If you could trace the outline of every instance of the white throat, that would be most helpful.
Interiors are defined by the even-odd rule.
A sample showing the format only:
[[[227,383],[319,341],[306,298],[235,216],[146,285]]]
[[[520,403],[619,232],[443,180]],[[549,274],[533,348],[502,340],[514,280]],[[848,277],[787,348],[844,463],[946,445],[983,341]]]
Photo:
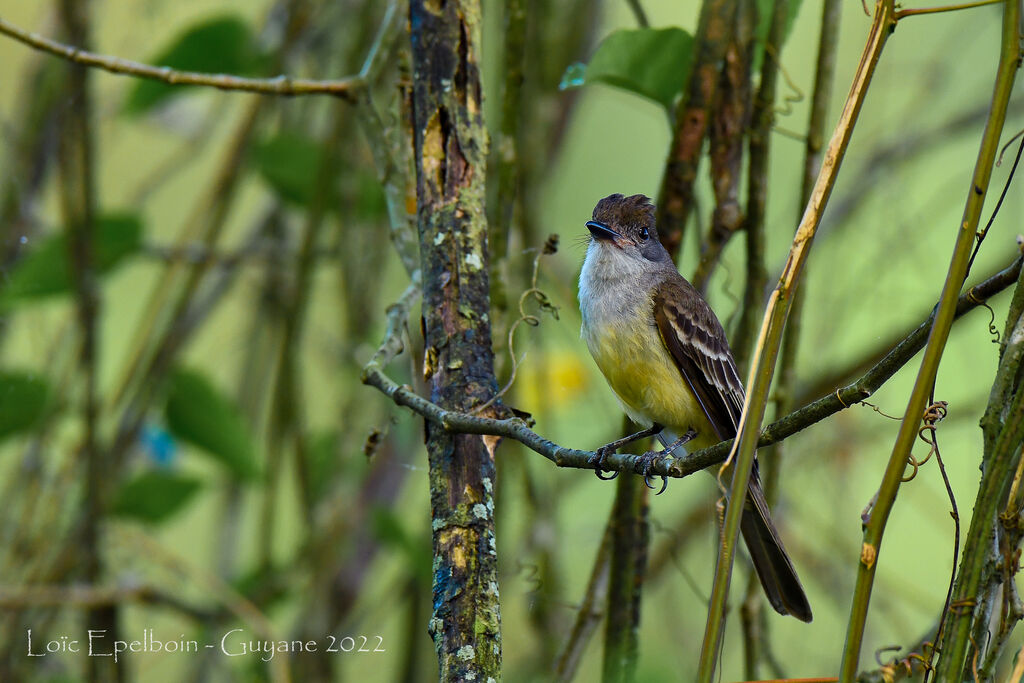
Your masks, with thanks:
[[[588,325],[610,322],[631,313],[649,298],[648,288],[643,286],[645,278],[649,273],[643,260],[627,254],[620,248],[591,239],[581,271],[579,283],[579,298],[585,336]]]

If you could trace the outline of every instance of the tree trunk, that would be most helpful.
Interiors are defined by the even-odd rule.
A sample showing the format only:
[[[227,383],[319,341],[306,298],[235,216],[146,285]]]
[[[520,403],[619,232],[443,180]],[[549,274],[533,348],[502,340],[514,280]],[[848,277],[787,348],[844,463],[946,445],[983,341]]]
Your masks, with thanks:
[[[487,140],[483,123],[479,63],[480,6],[475,0],[413,0],[410,4],[413,74],[413,119],[417,189],[417,212],[423,291],[424,375],[431,385],[431,400],[448,410],[471,412],[496,392],[490,332],[487,231],[484,209],[484,186]],[[494,448],[498,440],[477,435],[454,434],[428,422],[426,436],[430,473],[433,541],[433,613],[429,629],[435,643],[442,681],[466,680],[495,681],[500,678],[501,657],[496,545],[493,517]]]

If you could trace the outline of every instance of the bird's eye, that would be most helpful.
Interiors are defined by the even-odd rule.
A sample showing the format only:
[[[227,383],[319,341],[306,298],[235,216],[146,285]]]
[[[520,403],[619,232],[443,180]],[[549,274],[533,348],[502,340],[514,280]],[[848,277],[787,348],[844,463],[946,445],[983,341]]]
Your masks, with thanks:
[[[647,227],[643,227],[642,229],[641,227],[640,235],[643,240],[648,240],[650,235]]]

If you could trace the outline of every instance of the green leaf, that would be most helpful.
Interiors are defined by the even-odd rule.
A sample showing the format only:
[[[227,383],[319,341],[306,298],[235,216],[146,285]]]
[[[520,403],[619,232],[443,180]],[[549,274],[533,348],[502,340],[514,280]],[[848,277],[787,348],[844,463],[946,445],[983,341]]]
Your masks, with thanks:
[[[260,175],[283,200],[302,206],[308,206],[312,200],[316,190],[318,174],[321,169],[324,151],[321,144],[309,137],[291,132],[283,132],[259,143],[253,149],[252,160]]]
[[[155,523],[162,522],[184,507],[201,487],[201,482],[196,478],[159,470],[144,473],[121,486],[116,495],[112,510],[115,515]]]
[[[6,281],[0,285],[0,310],[8,308],[14,304],[27,300],[49,297],[66,293],[72,289],[73,278],[69,257],[66,234],[62,233],[44,239],[15,265]],[[97,221],[92,254],[95,271],[100,274],[108,273],[126,258],[139,250],[143,231],[142,224],[137,216],[129,214],[112,214],[100,217]]]
[[[151,64],[172,68],[176,70],[235,75],[250,75],[259,72],[266,62],[266,58],[259,51],[254,37],[247,23],[239,17],[230,15],[213,18],[191,26],[178,36],[166,47],[146,61]],[[129,93],[123,109],[125,113],[132,115],[144,113],[171,97],[188,90],[190,86],[172,85],[152,80],[138,79]]]
[[[767,41],[768,34],[770,29],[775,0],[756,0],[758,13],[758,24],[755,35],[756,47],[753,60],[752,69],[755,73],[759,73],[765,52],[764,47]],[[787,15],[785,22],[780,48],[785,44],[786,40],[791,33],[799,12],[802,0],[788,0]]]
[[[36,374],[18,371],[0,371],[0,440],[17,433],[30,429],[37,424],[45,412],[50,396],[50,390],[47,382]]]
[[[253,480],[259,476],[259,468],[256,461],[255,448],[246,422],[235,404],[217,390],[215,386],[202,375],[194,371],[180,369],[172,373],[165,411],[165,418],[168,429],[177,437],[197,447],[212,457],[241,479]]]
[[[624,89],[656,101],[667,108],[671,107],[685,85],[692,63],[693,37],[681,28],[671,27],[662,29],[647,28],[618,30],[605,37],[587,65],[573,64],[567,69],[559,86],[563,89],[596,83],[603,83]]]

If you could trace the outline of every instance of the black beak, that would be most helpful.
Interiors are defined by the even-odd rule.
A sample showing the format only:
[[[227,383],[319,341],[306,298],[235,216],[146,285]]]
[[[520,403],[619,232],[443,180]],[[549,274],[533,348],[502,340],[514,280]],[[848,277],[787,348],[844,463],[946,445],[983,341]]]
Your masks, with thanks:
[[[622,237],[618,232],[601,223],[594,221],[587,221],[586,226],[594,237],[599,240],[618,242]]]

